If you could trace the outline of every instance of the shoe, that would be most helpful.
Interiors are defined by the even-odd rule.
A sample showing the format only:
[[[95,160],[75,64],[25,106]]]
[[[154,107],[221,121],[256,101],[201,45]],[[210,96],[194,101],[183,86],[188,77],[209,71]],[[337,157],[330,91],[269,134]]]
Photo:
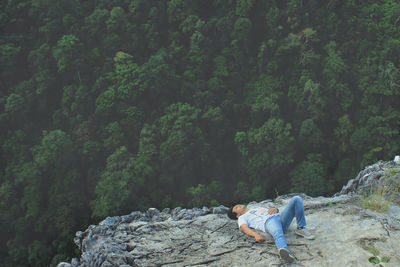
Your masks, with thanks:
[[[291,263],[293,262],[295,258],[289,253],[289,251],[284,248],[280,248],[282,249],[279,249],[279,254],[281,258],[282,259],[286,261],[287,262]]]
[[[294,232],[298,235],[310,240],[315,239],[314,235],[311,234],[306,227],[302,226],[304,227],[298,228]]]

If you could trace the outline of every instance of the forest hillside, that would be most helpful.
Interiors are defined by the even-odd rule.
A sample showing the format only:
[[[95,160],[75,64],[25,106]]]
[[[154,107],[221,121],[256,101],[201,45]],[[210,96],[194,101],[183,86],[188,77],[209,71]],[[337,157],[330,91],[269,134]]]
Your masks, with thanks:
[[[0,4],[0,266],[48,266],[78,255],[72,240],[75,232],[107,217],[150,208],[214,206],[236,202],[258,201],[293,192],[302,192],[310,196],[326,196],[338,191],[360,169],[380,159],[389,161],[400,149],[400,2],[393,0],[308,0],[168,0],[100,0],[90,1],[68,0],[7,0]]]

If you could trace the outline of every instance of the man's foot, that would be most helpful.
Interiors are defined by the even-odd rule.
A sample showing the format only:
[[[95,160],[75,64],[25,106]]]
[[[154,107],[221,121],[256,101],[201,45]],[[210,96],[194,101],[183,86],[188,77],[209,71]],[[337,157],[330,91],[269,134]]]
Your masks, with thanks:
[[[305,226],[299,228],[298,227],[295,231],[296,234],[310,240],[315,239],[314,235],[311,234]]]
[[[279,249],[279,254],[281,258],[282,259],[290,263],[292,263],[293,262],[295,258],[289,253],[289,251],[284,248],[280,248],[282,249]]]

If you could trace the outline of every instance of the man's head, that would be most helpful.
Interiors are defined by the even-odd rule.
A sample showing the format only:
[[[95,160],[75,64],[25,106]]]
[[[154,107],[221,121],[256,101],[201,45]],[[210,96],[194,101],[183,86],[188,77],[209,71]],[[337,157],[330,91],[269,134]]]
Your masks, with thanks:
[[[240,216],[248,211],[248,209],[245,205],[239,204],[237,204],[229,209],[228,213],[228,217],[233,220],[235,220]]]

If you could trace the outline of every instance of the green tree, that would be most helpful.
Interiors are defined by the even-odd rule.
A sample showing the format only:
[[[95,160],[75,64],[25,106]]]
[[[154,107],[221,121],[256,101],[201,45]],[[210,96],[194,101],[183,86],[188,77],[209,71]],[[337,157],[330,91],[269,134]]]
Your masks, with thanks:
[[[334,130],[334,136],[338,139],[339,149],[340,152],[346,152],[348,148],[349,139],[354,127],[350,120],[348,115],[346,114],[338,119],[338,125]]]
[[[299,164],[290,172],[291,182],[291,191],[297,193],[301,192],[311,196],[315,196],[329,194],[331,193],[333,188],[333,184],[329,177],[326,177],[326,167],[325,167],[320,154],[308,154],[307,159],[303,161]]]
[[[277,185],[277,176],[281,175],[285,172],[285,168],[293,162],[293,149],[294,139],[291,135],[291,125],[280,119],[271,118],[258,128],[253,128],[245,132],[237,132],[235,138],[235,142],[243,158],[243,165],[246,171],[248,177],[247,180],[253,185],[260,185],[264,188],[269,188],[270,192],[273,187]]]
[[[121,128],[118,122],[112,122],[106,126],[103,133],[104,137],[104,147],[109,151],[114,151],[125,143],[124,137],[124,133]]]
[[[311,118],[314,120],[320,119],[326,106],[327,102],[326,97],[323,93],[323,89],[322,89],[320,84],[310,79],[307,79],[302,87],[292,86],[289,89],[289,96],[291,100],[295,102],[296,106],[296,111],[300,113],[301,117]]]
[[[79,60],[80,60],[80,54],[79,50],[81,49],[81,46],[78,38],[74,35],[65,35],[61,37],[61,38],[57,43],[57,45],[53,51],[53,55],[57,63],[58,71],[61,72],[67,69],[67,68],[71,68],[71,64],[72,65]]]
[[[21,53],[22,48],[19,46],[17,46],[13,43],[0,43],[0,56],[2,59],[0,63],[1,77],[3,81],[11,76],[14,76],[17,70],[16,68],[19,64]]]
[[[251,89],[249,91],[249,95],[246,101],[251,108],[250,115],[251,113],[252,122],[256,125],[263,122],[266,117],[272,117],[276,116],[280,114],[280,110],[279,101],[282,96],[282,92],[279,90],[281,85],[282,84],[280,80],[269,75],[260,75],[259,79],[253,84],[248,85]]]
[[[345,63],[341,56],[337,51],[337,44],[331,40],[325,47],[327,51],[328,55],[324,60],[324,68],[322,72],[326,80],[326,85],[328,89],[335,93],[335,97],[339,100],[343,110],[346,111],[351,106],[353,99],[353,95],[347,84],[342,82],[345,80],[343,78],[348,71],[348,67]]]
[[[84,181],[77,168],[76,151],[71,139],[66,133],[60,130],[54,130],[48,132],[44,131],[41,143],[32,148],[33,160],[34,166],[38,168],[41,174],[37,184],[31,189],[40,190],[35,194],[29,188],[25,188],[27,195],[26,203],[37,205],[38,209],[30,215],[36,221],[32,224],[36,232],[44,232],[46,236],[55,236],[59,239],[61,243],[72,242],[72,238],[75,227],[83,223],[87,223],[88,217],[83,211],[87,209],[86,189],[81,185]],[[53,255],[61,254],[65,257],[65,250],[58,251],[57,247],[52,247]],[[38,201],[32,201],[33,196]],[[47,238],[43,242],[48,243]],[[37,253],[35,248],[32,252]],[[53,227],[48,227],[50,223]],[[34,259],[39,256],[33,256]]]
[[[172,186],[178,192],[183,194],[187,188],[195,184],[207,182],[206,176],[203,173],[208,165],[207,161],[209,150],[209,145],[204,139],[203,133],[200,127],[199,119],[200,115],[200,110],[195,108],[188,104],[176,103],[167,108],[166,113],[159,121],[162,140],[160,147],[160,160],[164,183],[172,190]],[[177,197],[183,197],[181,194]]]
[[[240,16],[241,17],[249,17],[251,9],[252,9],[255,1],[253,0],[236,0],[236,15]]]
[[[223,189],[223,187],[222,183],[216,180],[212,180],[209,185],[199,184],[197,186],[193,187],[188,187],[187,192],[193,196],[192,200],[190,202],[191,205],[196,207],[200,207],[203,205],[213,206],[217,206],[219,203],[216,199],[220,196]]]
[[[128,212],[129,201],[132,197],[133,192],[130,191],[130,184],[134,176],[133,155],[123,146],[115,150],[115,152],[107,158],[105,171],[101,175],[95,190],[96,198],[91,203],[93,210],[92,215],[93,217],[102,218]]]
[[[312,119],[305,119],[301,124],[300,130],[298,135],[299,145],[305,153],[311,153],[316,151],[320,151],[321,148],[324,143],[324,138],[323,134],[321,130]]]

